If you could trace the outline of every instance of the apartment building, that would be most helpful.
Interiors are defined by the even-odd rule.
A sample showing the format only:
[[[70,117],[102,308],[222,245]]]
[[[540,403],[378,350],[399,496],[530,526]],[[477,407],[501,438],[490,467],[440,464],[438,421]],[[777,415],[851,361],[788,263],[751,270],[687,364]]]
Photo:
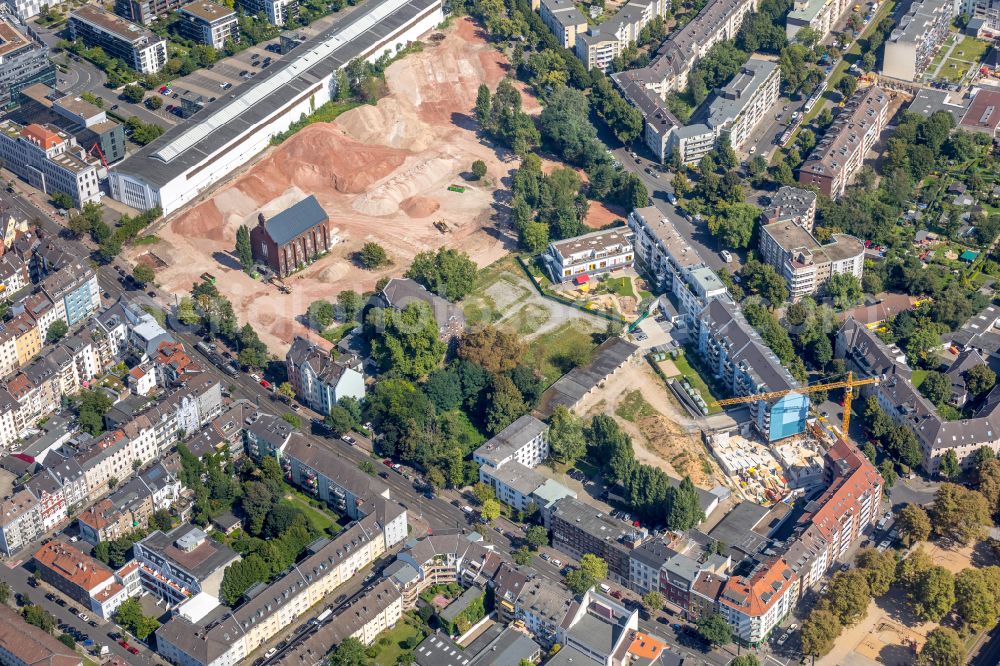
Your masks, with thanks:
[[[302,436],[284,420],[274,415],[255,411],[243,422],[245,449],[248,456],[257,460],[267,457],[279,458],[281,452],[291,440]]]
[[[44,530],[39,502],[29,490],[23,489],[16,492],[0,505],[0,545],[5,555],[10,556],[16,554],[43,534]]]
[[[958,128],[965,131],[985,133],[996,143],[1000,126],[1000,115],[997,111],[1000,106],[1000,92],[994,89],[980,88],[969,102],[967,110],[958,123]]]
[[[763,210],[763,225],[768,225],[781,222],[790,222],[812,233],[815,219],[817,197],[814,191],[788,186],[783,186],[770,198],[770,202]]]
[[[179,8],[185,0],[115,0],[114,7],[114,13],[127,20],[140,25],[149,25],[158,19],[167,16]]]
[[[361,401],[365,396],[365,387],[362,360],[352,355],[343,355],[335,358],[327,351],[301,337],[296,336],[286,355],[286,367],[288,379],[300,400],[316,411],[322,414],[329,414],[332,408],[343,398],[349,397]]]
[[[827,130],[822,139],[801,167],[798,180],[803,185],[816,185],[823,194],[835,199],[842,195],[853,176],[862,166],[866,155],[876,143],[888,121],[889,93],[879,86],[872,86],[855,94],[839,112],[834,122]]]
[[[645,540],[647,534],[644,528],[637,528],[626,522],[612,518],[602,512],[571,497],[557,501],[553,508],[551,518],[552,546],[578,560],[585,553],[592,553],[608,562],[608,578],[622,585],[628,585],[630,573],[630,552]]]
[[[532,503],[540,511],[544,525],[549,526],[552,508],[557,501],[565,497],[577,497],[577,493],[514,460],[500,467],[481,466],[479,476],[481,482],[492,487],[498,500],[519,511],[526,511]]]
[[[677,128],[672,134],[669,141],[670,152],[677,155],[682,163],[694,164],[714,149],[723,135],[727,136],[733,148],[740,151],[756,125],[768,116],[780,93],[780,70],[776,62],[757,57],[751,57],[725,86],[719,89],[711,102],[687,126]]]
[[[23,486],[31,492],[38,501],[39,516],[43,524],[43,528],[47,531],[68,520],[70,513],[82,507],[87,500],[86,487],[83,468],[73,459],[54,453],[46,457],[46,468],[26,482]]]
[[[14,294],[30,284],[30,275],[28,269],[27,263],[15,254],[11,253],[0,255],[0,292],[7,294]]]
[[[582,595],[580,601],[571,607],[559,629],[559,643],[563,646],[556,657],[557,663],[591,663],[603,666],[616,666],[634,641],[638,626],[639,610],[629,610],[611,598],[598,593],[591,589]],[[666,645],[659,643],[658,652]]]
[[[28,313],[24,312],[15,316],[6,323],[5,328],[13,336],[18,367],[23,367],[42,351],[43,335],[34,321]]]
[[[523,415],[473,452],[473,459],[478,465],[499,468],[511,461],[515,461],[531,469],[546,460],[549,455],[546,424],[533,416]]]
[[[71,544],[53,540],[41,547],[33,556],[35,570],[42,580],[102,618],[110,619],[119,606],[130,597],[130,589],[125,583],[113,570],[101,562],[83,553]]]
[[[188,39],[220,50],[224,49],[227,41],[234,43],[239,43],[239,32],[237,15],[235,10],[207,0],[197,0],[179,8],[180,20],[177,25],[179,32]]]
[[[801,29],[808,27],[817,33],[819,42],[823,42],[839,21],[848,11],[853,6],[849,0],[795,0],[791,11],[787,14],[785,23],[787,39],[792,42]]]
[[[119,538],[136,529],[146,527],[154,511],[171,508],[180,497],[181,485],[177,477],[160,462],[141,472],[105,498],[98,501],[77,516],[81,537],[92,544]]]
[[[133,69],[142,74],[151,74],[159,72],[165,64],[167,59],[166,39],[160,37],[156,34],[95,5],[86,5],[71,13],[69,20],[70,36],[75,40],[81,40],[89,47],[100,46],[109,56],[119,58]]]
[[[305,558],[242,605],[205,624],[197,624],[180,615],[175,616],[156,631],[158,652],[170,662],[192,666],[231,666],[242,660],[280,631],[291,625],[305,612],[350,579],[385,552],[386,544],[379,521],[374,515],[368,515],[332,539],[321,539],[309,546]],[[392,519],[406,521],[405,510],[399,507],[399,515]]]
[[[647,84],[635,73],[641,70],[631,70],[627,71],[612,73],[610,78],[627,101],[639,110],[643,118],[643,141],[661,163],[666,161],[670,155],[670,144],[673,133],[683,125],[669,109],[664,98]]]
[[[990,394],[979,409],[969,418],[953,421],[944,419],[931,402],[919,392],[912,380],[912,370],[906,365],[904,354],[887,345],[872,331],[852,318],[848,318],[837,333],[834,348],[836,358],[844,358],[847,362],[847,368],[854,371],[856,376],[881,378],[878,385],[861,390],[863,396],[875,396],[881,408],[897,423],[912,430],[920,444],[923,456],[922,466],[927,474],[937,474],[942,456],[948,451],[953,451],[964,470],[972,465],[975,452],[983,446],[1000,452],[1000,400],[995,392]],[[968,346],[975,348],[974,342]]]
[[[654,206],[633,210],[628,217],[629,228],[633,230],[635,253],[646,274],[652,278],[659,288],[674,296],[679,306],[679,313],[685,317],[685,324],[690,326],[709,300],[716,298],[728,298],[728,291],[716,274],[707,267],[696,250],[692,248],[673,223]]]
[[[52,126],[33,124],[24,126],[7,119],[0,122],[0,158],[9,169],[32,186],[46,193],[64,193],[71,197],[76,207],[82,207],[85,203],[100,202],[102,196],[99,183],[99,163],[82,149],[73,137]]]
[[[249,15],[264,14],[272,25],[280,27],[298,16],[299,5],[298,0],[239,0],[235,5]]]
[[[538,11],[543,23],[555,34],[563,48],[570,49],[575,49],[577,36],[586,32],[588,28],[588,21],[577,7],[575,3],[570,0],[540,0],[534,9]]]
[[[79,654],[56,639],[48,632],[27,623],[19,613],[6,604],[0,604],[0,662],[7,666],[35,666],[39,664],[50,666],[83,666],[83,657]]]
[[[794,535],[782,556],[800,580],[799,596],[821,582],[830,568],[847,560],[851,549],[864,535],[865,530],[876,522],[881,514],[882,493],[884,482],[876,468],[857,447],[843,440],[838,440],[824,455],[824,482],[826,489],[807,508],[796,524]]]
[[[47,47],[29,37],[26,27],[11,17],[0,18],[0,107],[9,107],[16,104],[20,90],[31,85],[40,83],[50,85],[55,85],[55,68],[49,57],[49,51]]]
[[[74,95],[65,95],[55,89],[53,83],[39,82],[21,88],[17,98],[20,104],[13,118],[24,124],[33,122],[55,126],[74,137],[79,145],[95,157],[102,157],[109,165],[125,158],[125,138],[123,125],[108,118],[106,111]]]
[[[134,545],[134,556],[139,565],[140,579],[145,589],[170,604],[177,604],[192,596],[204,592],[217,599],[225,568],[241,559],[239,555],[227,546],[216,541],[199,528],[191,524],[183,524],[168,532],[155,531]]]
[[[597,68],[603,72],[608,70],[613,60],[638,40],[640,31],[657,16],[664,18],[669,8],[669,0],[629,0],[626,4],[618,8],[614,15],[599,25],[590,27],[586,33],[576,32],[575,53],[588,70]]]
[[[832,234],[830,243],[821,244],[808,230],[791,221],[761,225],[759,237],[759,248],[761,259],[786,279],[792,301],[820,292],[831,277],[844,273],[851,274],[860,281],[863,273],[865,250],[864,244],[858,239],[846,234]]]
[[[797,597],[798,578],[783,559],[775,557],[759,562],[747,576],[732,576],[726,581],[718,601],[719,611],[732,628],[734,637],[755,647],[765,641],[772,630],[792,609]]]
[[[979,20],[983,21],[983,29],[995,33],[1000,33],[1000,3],[996,0],[964,0],[961,6],[961,13],[967,14],[971,20]]]
[[[592,276],[604,275],[613,271],[631,267],[634,261],[634,254],[632,242],[632,232],[626,227],[620,227],[609,230],[602,230],[567,239],[551,242],[543,257],[552,279],[556,283],[572,280],[579,283],[586,282]]]
[[[748,323],[737,305],[718,299],[712,299],[700,314],[695,324],[695,339],[698,352],[712,370],[714,376],[735,396],[744,396],[773,391],[791,391],[786,395],[770,401],[755,401],[749,405],[755,427],[767,441],[776,441],[804,431],[808,412],[808,396],[794,391],[799,385],[770,349],[764,343],[754,328]]]
[[[949,33],[952,22],[958,12],[959,3],[949,0],[916,0],[910,6],[886,41],[883,59],[882,72],[884,76],[905,81],[917,81],[923,73]]]

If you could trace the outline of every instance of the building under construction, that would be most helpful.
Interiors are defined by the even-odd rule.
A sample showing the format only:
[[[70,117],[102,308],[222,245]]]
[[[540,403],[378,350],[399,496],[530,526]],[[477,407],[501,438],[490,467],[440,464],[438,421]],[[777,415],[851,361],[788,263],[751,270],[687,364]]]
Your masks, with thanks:
[[[106,166],[125,158],[125,138],[123,126],[107,117],[105,110],[79,97],[60,93],[49,85],[38,83],[20,90],[19,107],[15,114],[16,119],[22,124],[34,123],[54,126],[75,138],[78,144]]]

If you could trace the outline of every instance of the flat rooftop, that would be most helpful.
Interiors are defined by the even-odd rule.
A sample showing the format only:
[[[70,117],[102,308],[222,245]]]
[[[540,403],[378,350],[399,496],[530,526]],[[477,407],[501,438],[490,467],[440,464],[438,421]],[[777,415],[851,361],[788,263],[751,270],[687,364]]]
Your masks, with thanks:
[[[632,232],[626,225],[609,230],[602,230],[551,243],[553,247],[563,258],[568,258],[583,254],[588,257],[601,256],[606,254],[620,252],[632,245]]]
[[[30,40],[23,34],[8,20],[0,20],[0,59],[22,48],[27,45],[31,44]]]
[[[661,211],[653,206],[635,210],[634,213],[645,222],[644,228],[658,240],[670,254],[675,262],[682,268],[688,268],[702,264],[703,260],[682,235],[673,222],[663,215]]]
[[[330,28],[295,48],[290,54],[231,93],[208,104],[183,124],[177,125],[118,165],[112,170],[140,179],[154,187],[164,186],[234,142],[241,140],[267,123],[269,118],[288,104],[289,100],[297,98],[316,88],[317,82],[344,66],[349,62],[374,50],[389,35],[440,4],[440,0],[409,0],[402,4],[395,0],[382,0],[366,3],[342,15]]]
[[[179,9],[182,13],[189,14],[210,23],[221,19],[230,17],[236,14],[235,10],[216,3],[205,0],[198,0],[183,6]]]
[[[162,40],[156,34],[138,25],[124,19],[95,5],[88,4],[73,12],[70,19],[76,18],[133,44],[152,43]]]

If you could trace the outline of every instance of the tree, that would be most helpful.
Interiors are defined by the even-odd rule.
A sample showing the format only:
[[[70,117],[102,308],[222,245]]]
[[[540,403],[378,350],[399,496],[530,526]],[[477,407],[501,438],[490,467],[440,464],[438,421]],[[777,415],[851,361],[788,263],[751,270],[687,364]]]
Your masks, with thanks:
[[[803,623],[800,638],[803,655],[817,657],[825,655],[832,649],[834,642],[839,636],[842,630],[842,626],[836,615],[828,610],[814,609]]]
[[[144,286],[155,281],[155,273],[152,268],[138,263],[133,269],[132,273],[132,277],[139,285]]]
[[[736,249],[748,247],[753,231],[756,220],[760,217],[761,212],[759,208],[751,204],[739,203],[733,203],[726,205],[720,206],[718,215],[709,219],[708,226],[711,233],[719,238],[724,247]]]
[[[608,566],[606,561],[600,557],[590,553],[584,553],[580,559],[580,569],[585,572],[597,581],[605,579],[608,574]]]
[[[0,604],[6,604],[10,597],[11,589],[8,583],[4,582],[0,582]]]
[[[60,319],[51,323],[48,328],[46,334],[46,343],[55,343],[62,339],[68,333],[68,326],[65,321]]]
[[[123,100],[130,103],[137,104],[141,102],[145,94],[145,90],[141,86],[134,84],[129,84],[124,87],[121,94]]]
[[[362,267],[369,270],[375,270],[390,263],[388,255],[383,247],[377,243],[373,242],[366,242],[362,247],[358,254],[358,260]]]
[[[527,411],[527,407],[520,392],[509,377],[505,375],[493,375],[491,382],[491,387],[488,393],[488,404],[485,421],[486,429],[491,435],[495,435],[512,423]]]
[[[584,435],[584,427],[583,420],[572,413],[565,406],[559,405],[554,411],[550,420],[549,435],[549,444],[552,457],[563,463],[573,463],[585,454],[587,445]]]
[[[940,566],[933,566],[917,575],[916,581],[910,588],[909,595],[915,614],[924,621],[937,622],[946,615],[955,603],[955,580],[950,571]]]
[[[873,548],[862,548],[856,556],[856,567],[866,578],[869,588],[870,594],[875,597],[880,597],[887,593],[896,579],[897,562],[895,557],[890,551],[880,552]]]
[[[363,306],[363,301],[361,295],[357,292],[353,290],[342,290],[337,297],[337,305],[339,309],[339,316],[345,321],[353,321],[361,311]]]
[[[939,466],[939,474],[947,479],[954,479],[960,474],[961,470],[957,455],[953,449],[949,449],[942,455]]]
[[[311,302],[307,309],[306,315],[309,325],[318,331],[322,332],[332,324],[335,316],[334,306],[324,298]]]
[[[908,547],[920,541],[925,541],[929,538],[932,528],[931,522],[928,512],[918,505],[910,503],[901,509],[897,518],[896,527],[899,531],[900,538],[904,546]]]
[[[664,603],[664,598],[662,594],[656,590],[652,590],[643,595],[642,600],[643,606],[648,610],[658,610],[662,608]]]
[[[334,405],[324,420],[325,425],[333,432],[334,436],[338,437],[354,429],[357,424],[355,420],[348,410],[339,405]]]
[[[871,592],[867,577],[864,572],[857,569],[852,569],[847,571],[839,571],[834,574],[828,585],[828,591],[824,596],[819,607],[834,613],[842,625],[852,625],[865,616],[871,596]]]
[[[456,352],[458,357],[477,364],[491,374],[506,373],[512,371],[522,360],[528,347],[516,333],[488,324],[483,327],[467,331],[460,338]]]
[[[480,508],[480,514],[483,519],[489,523],[499,517],[501,513],[502,506],[499,501],[493,499],[489,499],[484,502]]]
[[[732,631],[729,625],[723,617],[717,613],[703,615],[696,623],[699,634],[714,647],[718,647],[726,644],[731,641]]]
[[[966,663],[966,652],[964,644],[958,633],[950,627],[937,627],[928,633],[925,643],[919,654],[918,661],[919,666],[961,666]]]
[[[480,160],[475,160],[472,164],[472,172],[476,179],[476,180],[480,180],[487,175],[487,166],[484,161]]]
[[[65,633],[61,633],[58,639],[61,643],[71,650],[75,650],[76,643],[75,639],[70,635]]]
[[[956,613],[972,628],[977,631],[991,627],[995,624],[1000,606],[999,590],[996,588],[998,567],[989,567],[990,570],[971,568],[964,569],[956,575],[955,580]]]
[[[826,289],[829,295],[833,298],[834,304],[837,309],[844,310],[848,309],[858,304],[861,300],[863,296],[863,292],[860,281],[851,273],[838,273],[830,278],[827,282]]]
[[[366,666],[369,662],[365,652],[366,648],[364,644],[356,638],[352,637],[348,637],[340,642],[334,649],[330,655],[327,662],[328,666]]]
[[[165,532],[170,530],[173,525],[173,520],[169,512],[165,509],[161,509],[154,512],[151,516],[149,521],[149,525],[151,529],[159,530]]]
[[[996,382],[996,373],[985,364],[981,364],[973,367],[965,372],[965,377],[966,387],[973,396],[979,396],[987,392],[992,389]]]
[[[71,196],[64,192],[55,192],[51,197],[52,201],[57,208],[64,210],[69,210],[73,208],[74,203]]]
[[[163,99],[156,95],[152,95],[146,99],[144,103],[146,107],[154,111],[162,107],[163,103]]]
[[[946,374],[935,371],[929,371],[918,389],[929,400],[936,405],[940,406],[946,402],[951,394],[951,380]]]
[[[735,657],[729,664],[729,666],[760,666],[760,661],[754,654],[746,654]]]
[[[579,595],[583,594],[588,590],[594,587],[596,581],[588,573],[581,569],[574,569],[566,573],[564,580],[565,585],[575,594]]]
[[[28,604],[22,610],[22,614],[26,622],[39,628],[50,634],[57,625],[55,617],[46,611],[41,606],[34,604]]]
[[[446,348],[439,336],[439,329],[429,305],[421,301],[409,302],[402,310],[372,308],[366,319],[366,330],[371,332],[371,356],[382,371],[408,378],[422,377],[438,366]]]
[[[484,504],[487,500],[491,500],[495,499],[495,493],[491,485],[481,482],[474,484],[472,490],[473,496],[480,505]]]
[[[542,526],[535,525],[529,527],[526,532],[526,540],[528,544],[533,550],[537,550],[543,546],[547,546],[549,542],[548,531]]]
[[[845,98],[852,96],[857,89],[858,81],[856,77],[845,74],[837,84],[837,89],[843,96]]]
[[[525,546],[523,546],[513,551],[512,555],[515,563],[521,566],[526,566],[530,564],[533,558],[532,551]]]
[[[523,247],[533,254],[539,253],[547,247],[549,243],[549,227],[546,223],[533,221],[528,223],[521,229],[520,236],[520,241]]]
[[[246,225],[240,225],[237,230],[236,237],[236,253],[240,261],[241,267],[245,272],[250,273],[253,269],[254,264],[249,229]]]
[[[990,508],[984,496],[980,493],[952,483],[943,483],[938,489],[932,509],[934,533],[963,545],[982,538],[986,527],[992,523]]]
[[[434,252],[429,251],[418,253],[414,258],[410,268],[406,271],[405,276],[419,282],[431,291],[451,301],[459,301],[470,292],[474,285],[478,270],[476,265],[466,253],[453,249],[441,248]]]

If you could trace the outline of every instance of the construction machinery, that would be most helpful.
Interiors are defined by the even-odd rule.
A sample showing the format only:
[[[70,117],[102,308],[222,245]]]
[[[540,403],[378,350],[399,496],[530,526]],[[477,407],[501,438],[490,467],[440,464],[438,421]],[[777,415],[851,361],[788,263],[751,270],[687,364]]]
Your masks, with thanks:
[[[792,393],[797,393],[801,394],[845,388],[844,394],[843,409],[842,434],[846,439],[848,435],[851,416],[851,405],[853,398],[853,388],[878,383],[878,378],[855,379],[852,372],[848,372],[846,380],[809,385],[794,389],[763,393],[753,395],[724,399],[711,403],[712,406],[723,406],[773,400]]]

